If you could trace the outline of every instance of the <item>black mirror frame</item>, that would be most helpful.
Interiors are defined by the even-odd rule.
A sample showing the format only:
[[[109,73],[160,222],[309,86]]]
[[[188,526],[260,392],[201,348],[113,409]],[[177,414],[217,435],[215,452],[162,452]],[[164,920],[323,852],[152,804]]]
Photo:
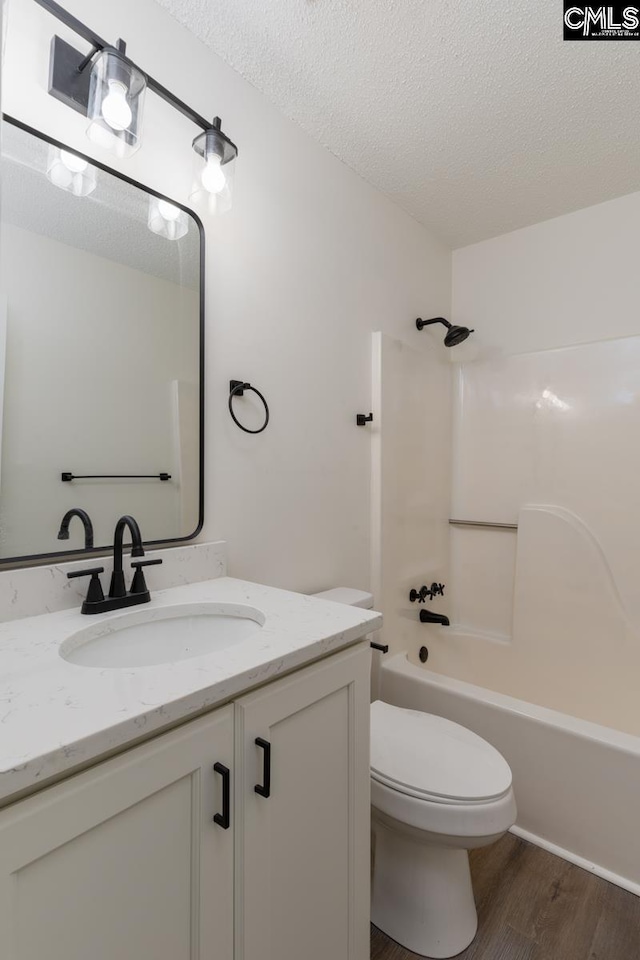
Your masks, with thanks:
[[[178,545],[195,539],[200,533],[204,524],[205,434],[205,230],[201,219],[192,209],[123,174],[66,144],[51,137],[7,114],[2,112],[2,120],[57,148],[69,150],[86,160],[93,166],[158,199],[168,201],[189,215],[198,227],[200,238],[199,315],[199,410],[198,523],[196,529],[189,536],[157,540],[143,540],[145,548]],[[0,569],[39,565],[58,560],[68,561],[94,555],[104,555],[112,549],[111,543],[83,550],[70,550],[5,558],[0,558]]]

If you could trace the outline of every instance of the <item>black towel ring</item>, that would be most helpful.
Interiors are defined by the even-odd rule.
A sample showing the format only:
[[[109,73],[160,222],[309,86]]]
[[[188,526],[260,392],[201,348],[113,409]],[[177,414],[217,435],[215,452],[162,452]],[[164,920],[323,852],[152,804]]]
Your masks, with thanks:
[[[230,380],[229,410],[230,415],[237,426],[245,432],[252,434],[258,434],[264,431],[269,423],[270,415],[268,404],[263,394],[249,383],[235,380]],[[237,418],[233,409],[233,400],[235,396],[243,396],[245,390],[249,390],[255,393],[263,403],[265,411],[265,423],[258,429],[250,429],[242,425]]]

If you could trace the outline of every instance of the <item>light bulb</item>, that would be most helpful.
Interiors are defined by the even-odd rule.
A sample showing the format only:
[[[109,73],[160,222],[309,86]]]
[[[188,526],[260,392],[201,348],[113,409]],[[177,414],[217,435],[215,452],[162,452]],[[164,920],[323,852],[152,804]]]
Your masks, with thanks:
[[[158,200],[158,210],[164,220],[170,222],[175,222],[179,217],[181,212],[178,207],[164,200]]]
[[[102,115],[105,121],[113,130],[120,131],[127,130],[131,124],[133,117],[132,111],[127,100],[127,88],[122,82],[114,80],[108,80],[109,92],[102,102],[101,109]]]
[[[226,184],[225,174],[221,168],[221,158],[215,154],[211,154],[207,159],[206,163],[201,175],[201,179],[202,185],[207,192],[214,194],[218,194],[223,190]]]
[[[82,173],[86,171],[88,167],[88,162],[85,160],[67,151],[60,149],[60,159],[66,168],[73,173]]]

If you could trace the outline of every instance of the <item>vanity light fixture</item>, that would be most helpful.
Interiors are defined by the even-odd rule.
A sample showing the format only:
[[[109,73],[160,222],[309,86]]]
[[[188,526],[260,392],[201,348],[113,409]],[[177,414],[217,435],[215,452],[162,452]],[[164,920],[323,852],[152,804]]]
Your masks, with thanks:
[[[47,176],[51,183],[77,197],[87,197],[96,189],[97,181],[97,172],[95,167],[82,157],[70,151],[50,145],[49,149],[47,169]]]
[[[95,56],[91,70],[88,106],[89,125],[87,131],[88,138],[97,145],[110,151],[120,158],[131,156],[141,145],[141,132],[146,81],[146,76],[125,58],[126,45],[119,40],[117,49],[106,48]]]
[[[168,240],[174,241],[183,238],[188,232],[189,227],[187,213],[167,200],[156,197],[150,195],[149,203],[148,227],[154,233]]]
[[[193,186],[190,196],[193,201],[206,204],[210,213],[223,213],[231,207],[233,178],[237,148],[222,132],[220,118],[216,116],[211,127],[195,138],[192,145],[196,155],[194,166]]]
[[[49,94],[89,118],[88,136],[93,142],[125,159],[140,147],[145,90],[149,89],[201,129],[192,146],[197,155],[197,170],[191,195],[193,199],[205,204],[210,213],[221,213],[230,208],[234,163],[239,150],[222,130],[219,116],[212,121],[204,118],[151,76],[139,68],[126,54],[126,44],[121,39],[114,47],[53,0],[33,0],[91,46],[89,52],[82,52],[58,36],[54,36],[51,44]]]

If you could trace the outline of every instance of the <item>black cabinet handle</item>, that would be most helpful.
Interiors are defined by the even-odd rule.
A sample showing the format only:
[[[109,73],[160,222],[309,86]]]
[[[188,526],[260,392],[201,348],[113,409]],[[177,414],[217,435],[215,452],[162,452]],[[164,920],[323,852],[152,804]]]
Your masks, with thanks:
[[[265,798],[269,798],[271,790],[271,743],[259,737],[255,739],[255,745],[259,747],[264,751],[263,756],[263,784],[255,784],[255,792]]]
[[[216,813],[213,818],[213,821],[227,831],[230,825],[230,769],[217,761],[213,766],[214,771],[222,776],[223,792],[223,808],[222,813]]]

